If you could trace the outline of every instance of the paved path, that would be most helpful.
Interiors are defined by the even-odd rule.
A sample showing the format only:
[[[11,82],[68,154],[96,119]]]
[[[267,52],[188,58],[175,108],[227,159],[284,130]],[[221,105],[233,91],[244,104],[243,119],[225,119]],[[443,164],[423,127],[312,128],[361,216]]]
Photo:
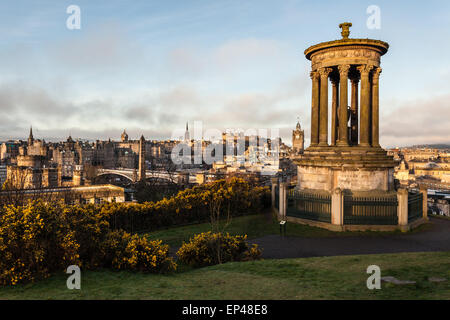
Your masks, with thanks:
[[[275,259],[288,258],[326,256],[364,254],[407,252],[434,251],[450,251],[450,220],[431,218],[429,223],[433,224],[429,230],[408,234],[398,234],[367,236],[343,236],[323,238],[313,238],[289,237],[289,228],[287,231],[287,237],[282,237],[279,235],[269,235],[249,241],[258,244],[263,250],[263,258],[275,258]]]

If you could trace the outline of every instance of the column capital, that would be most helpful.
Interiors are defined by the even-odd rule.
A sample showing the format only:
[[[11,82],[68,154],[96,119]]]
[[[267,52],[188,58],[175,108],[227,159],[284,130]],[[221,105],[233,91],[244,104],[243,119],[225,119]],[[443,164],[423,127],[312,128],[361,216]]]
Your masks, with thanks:
[[[379,77],[382,71],[382,68],[378,67],[377,67],[372,70],[372,75],[374,82],[379,80]]]
[[[340,79],[337,75],[336,77],[333,73],[333,76],[330,76],[330,80],[333,85],[334,86],[338,85],[340,80]]]
[[[318,73],[319,73],[321,77],[328,77],[328,75],[332,72],[332,68],[320,68],[319,70],[318,68]]]
[[[368,76],[369,72],[373,69],[373,66],[371,65],[359,65],[361,66],[357,66],[357,70],[361,73],[362,76],[364,74],[365,75],[367,74]]]
[[[360,80],[360,77],[358,76],[352,76],[350,79],[350,80],[352,84],[358,84]]]
[[[310,78],[313,80],[315,80],[319,79],[319,72],[317,71],[311,71],[310,74]]]
[[[339,65],[338,68],[339,72],[341,76],[343,75],[347,75],[348,77],[348,72],[350,68],[350,65],[346,64],[347,65]]]
[[[352,69],[349,73],[349,78],[352,83],[357,83],[355,84],[359,83],[360,79],[360,74],[354,69]]]

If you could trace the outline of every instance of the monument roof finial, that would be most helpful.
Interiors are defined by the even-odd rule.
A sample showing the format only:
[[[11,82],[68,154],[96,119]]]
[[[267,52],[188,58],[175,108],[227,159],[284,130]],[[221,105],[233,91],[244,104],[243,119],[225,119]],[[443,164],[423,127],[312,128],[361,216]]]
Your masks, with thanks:
[[[349,22],[346,22],[339,24],[339,28],[341,28],[342,29],[341,34],[343,39],[348,39],[350,34],[350,30],[349,29],[352,25],[353,24]]]

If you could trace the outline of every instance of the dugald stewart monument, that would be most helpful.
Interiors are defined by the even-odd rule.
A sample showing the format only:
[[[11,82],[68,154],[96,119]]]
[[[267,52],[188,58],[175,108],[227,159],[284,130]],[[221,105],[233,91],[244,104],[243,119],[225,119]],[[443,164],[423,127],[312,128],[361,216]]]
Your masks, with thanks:
[[[282,211],[287,220],[316,225],[335,230],[352,230],[356,229],[389,230],[398,228],[405,230],[426,220],[426,199],[426,192],[410,193],[405,189],[394,190],[394,168],[398,163],[379,145],[379,88],[381,68],[381,57],[388,52],[389,44],[379,40],[349,38],[351,23],[346,22],[340,24],[342,39],[324,42],[311,46],[305,50],[305,56],[311,63],[312,96],[311,101],[311,142],[309,147],[294,159],[299,173],[296,187],[288,193],[284,190],[280,194],[287,194],[287,203]],[[331,99],[327,96],[331,85]]]
[[[359,191],[375,190],[386,191],[393,190],[393,174],[396,163],[379,144],[379,96],[380,58],[388,51],[388,43],[377,40],[349,38],[350,23],[341,23],[342,39],[317,44],[305,50],[306,59],[311,60],[312,97],[311,110],[311,144],[298,162],[298,176],[300,188],[324,190],[330,191],[337,188]],[[329,106],[328,87],[330,82],[332,89],[331,106]],[[329,108],[331,108],[331,119],[329,117]],[[358,115],[360,115],[360,125],[358,125]],[[331,133],[328,129],[331,120]],[[351,86],[351,95],[347,94]]]

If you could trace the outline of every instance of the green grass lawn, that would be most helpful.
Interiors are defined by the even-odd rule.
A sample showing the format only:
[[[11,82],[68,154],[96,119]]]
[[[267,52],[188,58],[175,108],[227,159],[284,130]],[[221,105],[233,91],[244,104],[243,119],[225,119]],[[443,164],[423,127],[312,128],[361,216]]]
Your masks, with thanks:
[[[247,234],[249,239],[251,239],[273,234],[279,234],[279,222],[268,214],[259,214],[233,218],[231,222],[224,231],[234,235],[240,235]],[[211,227],[210,223],[204,223],[155,231],[146,234],[152,239],[160,239],[171,246],[179,247],[183,241],[187,242],[194,234],[210,231]],[[374,231],[358,232],[335,232],[320,228],[304,225],[291,223],[287,223],[287,236],[310,237],[325,237],[348,236],[356,236],[360,235],[369,236],[385,236],[391,234],[401,233],[400,231],[388,232],[378,232]],[[408,233],[419,232],[428,229],[432,225],[424,224]]]
[[[62,274],[31,284],[0,288],[0,299],[450,299],[450,252],[430,252],[426,253],[412,253],[390,254],[268,260],[230,263],[216,266],[197,269],[185,269],[169,275],[161,275],[134,273],[129,272],[95,271],[82,272],[81,290],[67,290],[66,285],[67,275]],[[381,290],[369,290],[366,286],[367,277],[366,268],[373,264],[380,266],[382,276],[394,276],[402,280],[415,280],[417,284],[401,286],[383,283]],[[427,277],[445,277],[447,281],[439,283],[430,283]]]

